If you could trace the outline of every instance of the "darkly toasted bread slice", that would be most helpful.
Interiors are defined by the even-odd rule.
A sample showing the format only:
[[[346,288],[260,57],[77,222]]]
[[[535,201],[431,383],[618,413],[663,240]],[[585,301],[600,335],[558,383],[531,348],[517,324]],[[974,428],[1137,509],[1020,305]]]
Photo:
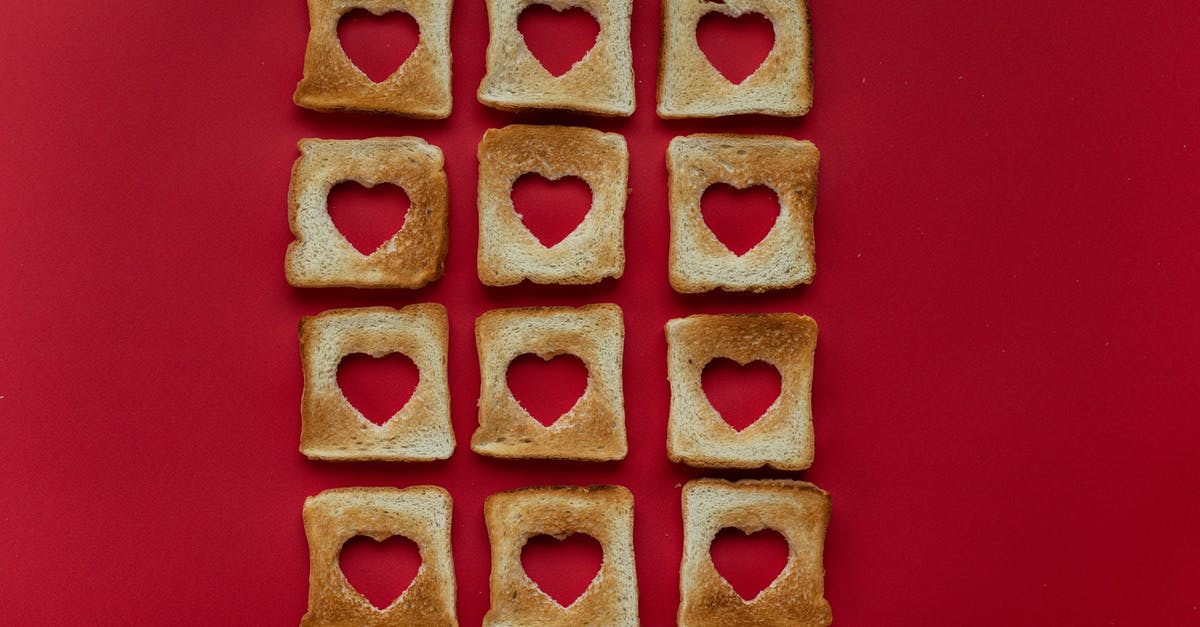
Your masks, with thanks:
[[[456,588],[451,549],[451,496],[445,489],[433,486],[418,486],[404,489],[386,487],[332,489],[306,499],[302,513],[310,552],[310,574],[308,610],[300,622],[303,627],[352,627],[456,626]],[[380,541],[396,535],[408,538],[418,546],[422,563],[410,586],[387,608],[377,609],[350,585],[339,566],[338,559],[343,545],[354,536],[364,536]]]
[[[438,119],[449,117],[451,110],[451,52],[449,42],[449,30],[452,0],[309,0],[310,30],[305,57],[304,74],[294,93],[294,101],[298,106],[323,111],[355,111],[393,114],[417,118]],[[337,31],[340,18],[354,9],[365,9],[376,15],[397,11],[407,13],[417,22],[420,32],[419,42],[411,54],[390,77],[378,83],[374,82],[351,61],[341,46]]]
[[[633,496],[626,488],[611,486],[576,486],[534,487],[493,494],[485,500],[485,518],[491,548],[492,566],[490,581],[491,607],[482,622],[487,627],[533,625],[550,627],[583,625],[626,626],[638,625],[637,586],[633,547]],[[599,571],[587,588],[569,607],[564,608],[537,586],[524,571],[521,562],[522,549],[531,538],[543,534],[562,539],[574,533],[586,534],[598,541],[603,551],[603,560]]]

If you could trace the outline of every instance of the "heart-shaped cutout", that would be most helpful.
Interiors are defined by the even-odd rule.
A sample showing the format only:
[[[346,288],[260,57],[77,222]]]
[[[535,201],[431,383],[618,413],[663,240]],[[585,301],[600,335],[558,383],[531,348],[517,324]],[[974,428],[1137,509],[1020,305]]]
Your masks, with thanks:
[[[753,248],[765,238],[774,226],[780,212],[779,200],[774,191],[767,186],[757,185],[741,189],[718,182],[708,187],[701,197],[701,211],[704,222],[722,244],[737,256],[741,256]]]
[[[771,21],[759,13],[745,13],[736,18],[719,11],[712,11],[705,14],[698,23],[696,31],[697,44],[714,68],[733,84],[741,84],[760,67],[774,46],[775,33]]]
[[[378,609],[387,608],[406,591],[416,576],[422,562],[419,549],[415,543],[403,536],[391,536],[378,541],[366,536],[355,536],[344,544],[338,558],[339,567],[351,586]]]
[[[702,376],[702,386],[710,403],[730,426],[740,432],[754,423],[776,402],[781,392],[781,375],[773,365],[763,361],[753,361],[743,366],[732,359],[718,358],[711,361],[705,366]]]
[[[567,354],[557,356],[547,361],[533,354],[523,354],[514,359],[509,365],[507,372],[507,381],[511,394],[528,413],[545,426],[549,427],[574,406],[586,389],[588,374],[586,364],[576,356]]]
[[[590,209],[592,201],[592,191],[583,179],[573,176],[565,176],[552,181],[536,173],[528,173],[518,178],[513,185],[511,196],[514,209],[526,227],[544,247],[553,247],[573,232],[581,223]]]
[[[375,83],[383,82],[398,70],[414,51],[420,40],[419,26],[412,16],[401,11],[393,11],[378,15],[364,9],[356,9],[344,15],[338,23],[338,36],[341,47],[353,64]]]
[[[775,580],[787,565],[789,554],[787,541],[780,533],[772,529],[763,529],[750,535],[737,528],[724,528],[717,534],[710,548],[710,554],[717,571],[743,600],[751,601]]]
[[[351,180],[339,184],[332,188],[327,198],[327,211],[336,228],[356,250],[365,255],[370,255],[402,229],[410,206],[410,200],[402,188],[391,184],[382,184],[369,188]]]
[[[593,15],[579,7],[572,7],[561,11],[544,4],[532,4],[518,16],[518,28],[525,41],[526,46],[545,69],[557,77],[566,73],[594,47],[601,29]]]
[[[541,590],[563,607],[569,607],[583,594],[599,572],[603,559],[603,550],[600,544],[589,535],[577,533],[560,540],[548,535],[539,535],[530,539],[522,550],[522,566],[529,578],[536,583]]]
[[[419,370],[408,356],[398,353],[393,353],[377,358],[361,353],[352,353],[343,358],[338,367],[337,382],[344,396],[365,418],[378,425],[383,425],[402,409],[412,396],[419,381]]]

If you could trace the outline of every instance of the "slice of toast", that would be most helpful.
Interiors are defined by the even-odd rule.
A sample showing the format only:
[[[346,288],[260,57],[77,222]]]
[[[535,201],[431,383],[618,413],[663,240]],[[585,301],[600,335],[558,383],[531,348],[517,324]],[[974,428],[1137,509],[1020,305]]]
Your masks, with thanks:
[[[608,116],[630,116],[635,108],[634,83],[630,37],[632,0],[487,0],[490,36],[486,54],[487,71],[478,89],[477,97],[481,103],[501,110],[516,111],[535,109],[554,109]],[[531,4],[545,4],[559,11],[574,7],[584,9],[595,18],[600,28],[595,44],[570,70],[557,77],[544,68],[528,48],[518,27],[518,16]]]
[[[623,219],[628,188],[628,150],[623,136],[580,127],[511,125],[500,129],[488,129],[478,147],[479,175],[477,199],[479,218],[478,273],[483,284],[493,286],[514,285],[526,279],[536,283],[589,284],[610,277],[619,278],[624,270]],[[583,179],[592,190],[592,204],[587,214],[575,230],[555,245],[547,248],[530,232],[514,208],[511,195],[514,182],[525,173],[536,173],[550,180],[572,175]]]
[[[417,486],[404,489],[386,487],[333,489],[305,499],[303,519],[310,552],[310,568],[308,610],[300,622],[303,627],[328,627],[369,626],[373,627],[456,626],[456,587],[451,547],[452,496],[445,490],[434,486]],[[408,538],[418,546],[422,562],[409,587],[387,608],[377,609],[349,583],[339,567],[338,559],[343,546],[352,537],[363,536],[380,541],[396,535]]]
[[[687,0],[662,0],[662,23],[663,43],[660,50],[657,111],[661,118],[704,118],[753,113],[787,117],[802,116],[810,110],[813,96],[810,35],[807,6],[805,0],[733,0],[713,1]],[[696,30],[700,19],[709,12],[719,12],[735,18],[748,13],[760,13],[772,23],[775,35],[774,46],[758,69],[739,84],[732,83],[713,66],[697,43]]]
[[[667,152],[671,230],[669,250],[669,276],[672,287],[683,294],[716,290],[760,292],[810,283],[815,273],[815,252],[813,218],[815,209],[819,152],[811,142],[776,136],[750,135],[697,135],[673,138]],[[763,185],[773,190],[780,201],[780,212],[773,226],[763,240],[739,257],[728,249],[705,224],[701,209],[701,200],[705,190],[714,183],[724,183],[740,189]]]
[[[824,598],[823,550],[831,505],[829,494],[809,483],[789,480],[745,480],[734,482],[715,479],[699,479],[687,483],[683,489],[684,552],[680,572],[681,599],[677,623],[682,627],[725,627],[741,625],[824,627],[832,622],[831,608]],[[735,528],[749,534],[767,528],[779,532],[787,541],[789,548],[788,562],[775,580],[750,601],[744,601],[716,569],[709,550],[715,537],[722,528]]]
[[[306,49],[303,76],[294,93],[294,102],[301,107],[322,111],[354,111],[391,114],[426,119],[444,119],[451,113],[451,52],[449,42],[449,30],[452,0],[309,0],[310,32]],[[410,55],[386,80],[375,83],[350,60],[341,46],[338,36],[338,25],[341,17],[356,9],[365,9],[376,15],[397,11],[408,13],[416,22],[420,31],[419,42]]]
[[[294,287],[420,288],[442,276],[448,247],[448,195],[443,156],[441,150],[414,136],[358,140],[333,140],[303,139],[299,144],[301,155],[293,167],[289,198],[289,224],[296,239],[288,247],[285,262],[287,281]],[[401,229],[369,255],[362,254],[337,230],[328,213],[327,197],[334,185],[352,180],[369,188],[384,182],[402,187],[411,202]]]
[[[784,470],[800,470],[810,467],[815,453],[810,398],[813,362],[817,337],[817,325],[811,318],[790,313],[760,314],[695,315],[669,321],[666,326],[671,403],[668,424],[667,450],[670,460],[698,467],[738,468],[757,468],[765,465]],[[702,373],[708,363],[717,357],[725,357],[744,365],[757,359],[773,365],[781,375],[781,394],[759,419],[739,432],[726,422],[709,401],[702,386]]]
[[[638,625],[637,583],[633,547],[633,495],[621,486],[601,485],[588,487],[574,486],[532,487],[490,495],[485,502],[485,520],[491,547],[490,608],[483,620],[484,627],[604,625],[609,626]],[[586,534],[598,541],[603,550],[603,560],[599,571],[587,589],[566,609],[544,592],[525,573],[521,563],[522,549],[531,538],[542,534],[561,539],[576,533]]]
[[[401,310],[384,307],[331,310],[302,320],[299,333],[304,380],[301,408],[302,422],[300,451],[309,458],[328,460],[424,461],[449,458],[456,446],[450,418],[450,401],[447,374],[448,319],[446,309],[439,303],[409,305]],[[365,418],[345,397],[337,383],[338,366],[342,359],[351,353],[364,353],[377,357],[396,352],[409,356],[419,370],[419,381],[408,402],[382,426]]]
[[[591,461],[623,460],[627,452],[622,379],[624,328],[621,309],[615,304],[595,304],[582,307],[540,307],[494,310],[481,315],[476,322],[476,340],[480,363],[481,387],[478,408],[479,427],[472,436],[470,448],[478,454],[502,458],[534,458]],[[548,427],[537,421],[515,399],[507,384],[506,372],[513,359],[524,354],[534,354],[546,360],[562,354],[571,354],[583,361],[588,370],[587,387],[575,405]]]

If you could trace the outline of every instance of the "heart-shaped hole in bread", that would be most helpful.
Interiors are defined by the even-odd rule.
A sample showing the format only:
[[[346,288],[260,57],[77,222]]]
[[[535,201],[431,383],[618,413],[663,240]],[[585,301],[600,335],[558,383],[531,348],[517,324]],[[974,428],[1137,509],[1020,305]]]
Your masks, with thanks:
[[[513,396],[526,411],[543,425],[549,427],[576,404],[587,388],[588,370],[586,364],[575,355],[563,354],[546,360],[534,354],[524,354],[517,357],[509,364],[506,375],[509,389]]]
[[[338,565],[350,585],[379,610],[387,608],[407,590],[418,573],[422,562],[418,545],[404,536],[394,535],[379,540],[366,536],[356,536],[346,541],[338,557]]]
[[[561,11],[544,4],[532,4],[518,16],[518,29],[525,41],[526,46],[542,66],[556,78],[566,73],[594,47],[600,31],[600,26],[593,15],[580,7],[571,7]]]
[[[397,71],[411,55],[421,40],[419,26],[412,16],[401,11],[393,11],[377,15],[365,9],[356,9],[343,15],[338,24],[337,32],[340,44],[350,61],[373,82],[378,83],[385,81]]]
[[[550,180],[536,173],[527,173],[516,180],[513,185],[511,196],[514,209],[527,229],[547,248],[555,246],[578,228],[591,208],[592,200],[592,189],[583,179],[573,176],[565,176],[555,180]]]
[[[770,20],[760,13],[750,12],[734,17],[720,11],[710,11],[701,18],[696,29],[696,39],[701,50],[716,70],[732,84],[739,85],[756,72],[773,49],[775,38],[774,28]]]
[[[734,360],[722,357],[714,359],[705,366],[702,375],[702,386],[710,404],[732,428],[739,432],[753,424],[773,406],[780,396],[782,383],[781,376],[777,368],[768,362],[757,360],[743,365]]]
[[[368,188],[354,181],[346,181],[333,187],[327,198],[327,211],[335,227],[356,250],[368,256],[377,250],[403,228],[410,205],[410,200],[402,188],[391,184],[381,184]]]
[[[745,188],[737,188],[721,182],[707,187],[701,198],[701,213],[705,224],[723,245],[737,256],[742,256],[756,246],[770,233],[780,215],[780,201],[774,190],[764,185],[758,185]]]
[[[366,418],[377,425],[383,425],[402,409],[410,399],[420,381],[419,369],[408,356],[400,353],[390,353],[377,358],[363,353],[352,353],[344,357],[339,364],[337,374],[338,385],[346,399]]]
[[[598,573],[603,561],[603,548],[596,539],[586,534],[576,533],[560,539],[547,535],[534,536],[523,547],[521,559],[523,568],[531,580],[545,593],[562,607],[569,607],[585,592]]]
[[[751,601],[776,580],[787,564],[789,556],[788,542],[779,532],[768,528],[749,534],[737,528],[724,528],[716,535],[710,549],[710,555],[717,571],[743,600]]]

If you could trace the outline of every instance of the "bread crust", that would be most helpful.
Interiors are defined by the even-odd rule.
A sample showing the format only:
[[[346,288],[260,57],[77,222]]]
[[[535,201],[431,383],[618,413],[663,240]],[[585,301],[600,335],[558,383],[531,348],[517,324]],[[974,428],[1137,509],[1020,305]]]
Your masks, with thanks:
[[[512,125],[499,129],[489,129],[478,146],[479,175],[477,200],[479,219],[478,274],[482,284],[494,286],[513,285],[525,280],[543,284],[588,284],[622,276],[625,264],[623,219],[628,188],[628,150],[623,136],[582,127]],[[550,180],[575,175],[586,182],[592,191],[591,207],[577,228],[555,245],[546,247],[530,232],[514,208],[511,195],[514,181],[526,173],[536,173]]]
[[[536,109],[553,109],[607,116],[630,116],[635,109],[634,82],[630,36],[632,0],[487,0],[490,35],[486,56],[487,71],[476,94],[481,103],[501,110],[516,111]],[[544,68],[528,48],[517,24],[519,15],[532,4],[545,4],[559,11],[574,7],[584,9],[595,18],[600,27],[595,44],[570,70],[557,77]]]
[[[452,102],[451,89],[451,51],[449,43],[449,29],[452,0],[309,0],[310,32],[306,49],[303,78],[297,85],[293,98],[298,106],[321,111],[353,111],[392,114],[425,119],[443,119],[450,115]],[[376,15],[399,11],[412,16],[420,28],[419,42],[409,57],[386,79],[378,83],[374,82],[352,62],[341,47],[337,31],[340,18],[354,9],[365,9]]]
[[[624,487],[608,485],[531,487],[490,495],[485,502],[485,517],[491,549],[490,608],[483,620],[484,627],[528,625],[553,626],[596,625],[614,626],[637,625],[637,588],[633,546],[633,495]],[[603,560],[598,573],[585,591],[565,609],[539,588],[524,571],[521,562],[522,549],[531,538],[544,534],[560,539],[576,533],[583,533],[597,540],[603,549]]]
[[[698,134],[672,139],[667,150],[671,236],[669,247],[669,276],[672,287],[680,293],[694,293],[714,290],[763,292],[811,283],[816,271],[813,217],[815,213],[819,151],[811,142],[777,136],[718,134]],[[740,189],[763,185],[773,190],[780,201],[780,214],[764,239],[740,256],[729,250],[705,224],[701,210],[701,200],[705,190],[715,183],[724,183]]]
[[[442,277],[448,247],[448,191],[442,151],[414,136],[357,140],[304,139],[298,143],[301,155],[294,165],[289,194],[289,225],[296,239],[288,246],[284,268],[289,284],[298,287],[419,288]],[[369,255],[362,254],[338,231],[328,214],[327,199],[330,191],[337,183],[354,181],[369,188],[381,183],[397,185],[404,190],[410,201],[403,227]]]
[[[593,461],[623,460],[627,452],[621,367],[624,337],[624,328],[621,309],[615,304],[594,304],[582,307],[537,307],[494,310],[479,317],[476,322],[476,339],[480,363],[481,385],[478,412],[479,426],[471,438],[471,449],[481,455],[503,458],[530,458]],[[507,384],[506,372],[514,358],[528,352],[547,360],[562,354],[571,354],[581,359],[588,368],[588,385],[576,404],[547,428],[529,414],[513,396]]]
[[[663,0],[661,21],[662,45],[660,49],[657,91],[657,114],[664,119],[687,118],[710,118],[741,114],[762,114],[785,117],[805,115],[812,107],[813,89],[809,13],[805,0],[725,0],[718,2],[703,0]],[[698,45],[695,34],[700,19],[711,11],[737,17],[749,13],[759,13],[772,22],[775,35],[774,46],[757,70],[739,84],[732,83],[713,66]]]
[[[449,458],[456,446],[450,416],[450,401],[447,374],[448,316],[444,307],[436,302],[408,306],[399,310],[383,307],[332,310],[302,319],[299,332],[304,382],[301,404],[302,425],[300,451],[309,458],[327,460],[423,461]],[[346,398],[337,383],[338,364],[351,353],[363,353],[378,357],[392,353],[403,353],[418,367],[420,378],[408,402],[382,426],[365,418]]]
[[[815,456],[810,398],[813,365],[818,329],[812,318],[791,313],[696,315],[669,321],[666,326],[671,403],[668,425],[667,449],[670,460],[698,467],[733,468],[757,468],[765,465],[784,470],[801,470],[810,467]],[[758,360],[771,364],[779,371],[781,378],[780,396],[759,419],[739,432],[726,422],[708,400],[702,386],[702,374],[706,364],[719,357],[729,358],[743,365]]]
[[[455,614],[456,586],[452,560],[450,527],[452,510],[451,495],[437,486],[418,486],[404,489],[388,487],[331,489],[306,499],[302,514],[310,551],[310,568],[308,610],[301,620],[302,627],[361,627],[453,626],[458,624]],[[356,536],[365,536],[381,541],[396,534],[408,538],[418,546],[422,562],[409,587],[387,608],[377,609],[351,586],[337,563],[344,542]]]
[[[687,483],[683,489],[684,552],[680,570],[681,599],[677,623],[682,627],[726,627],[732,625],[775,626],[827,626],[833,621],[830,606],[824,598],[823,550],[832,501],[826,492],[807,482],[787,480],[745,480],[734,482],[716,479],[699,479]],[[788,563],[775,580],[750,601],[744,601],[715,568],[710,555],[711,544],[720,529],[733,527],[750,534],[768,528],[780,532],[789,544]]]

